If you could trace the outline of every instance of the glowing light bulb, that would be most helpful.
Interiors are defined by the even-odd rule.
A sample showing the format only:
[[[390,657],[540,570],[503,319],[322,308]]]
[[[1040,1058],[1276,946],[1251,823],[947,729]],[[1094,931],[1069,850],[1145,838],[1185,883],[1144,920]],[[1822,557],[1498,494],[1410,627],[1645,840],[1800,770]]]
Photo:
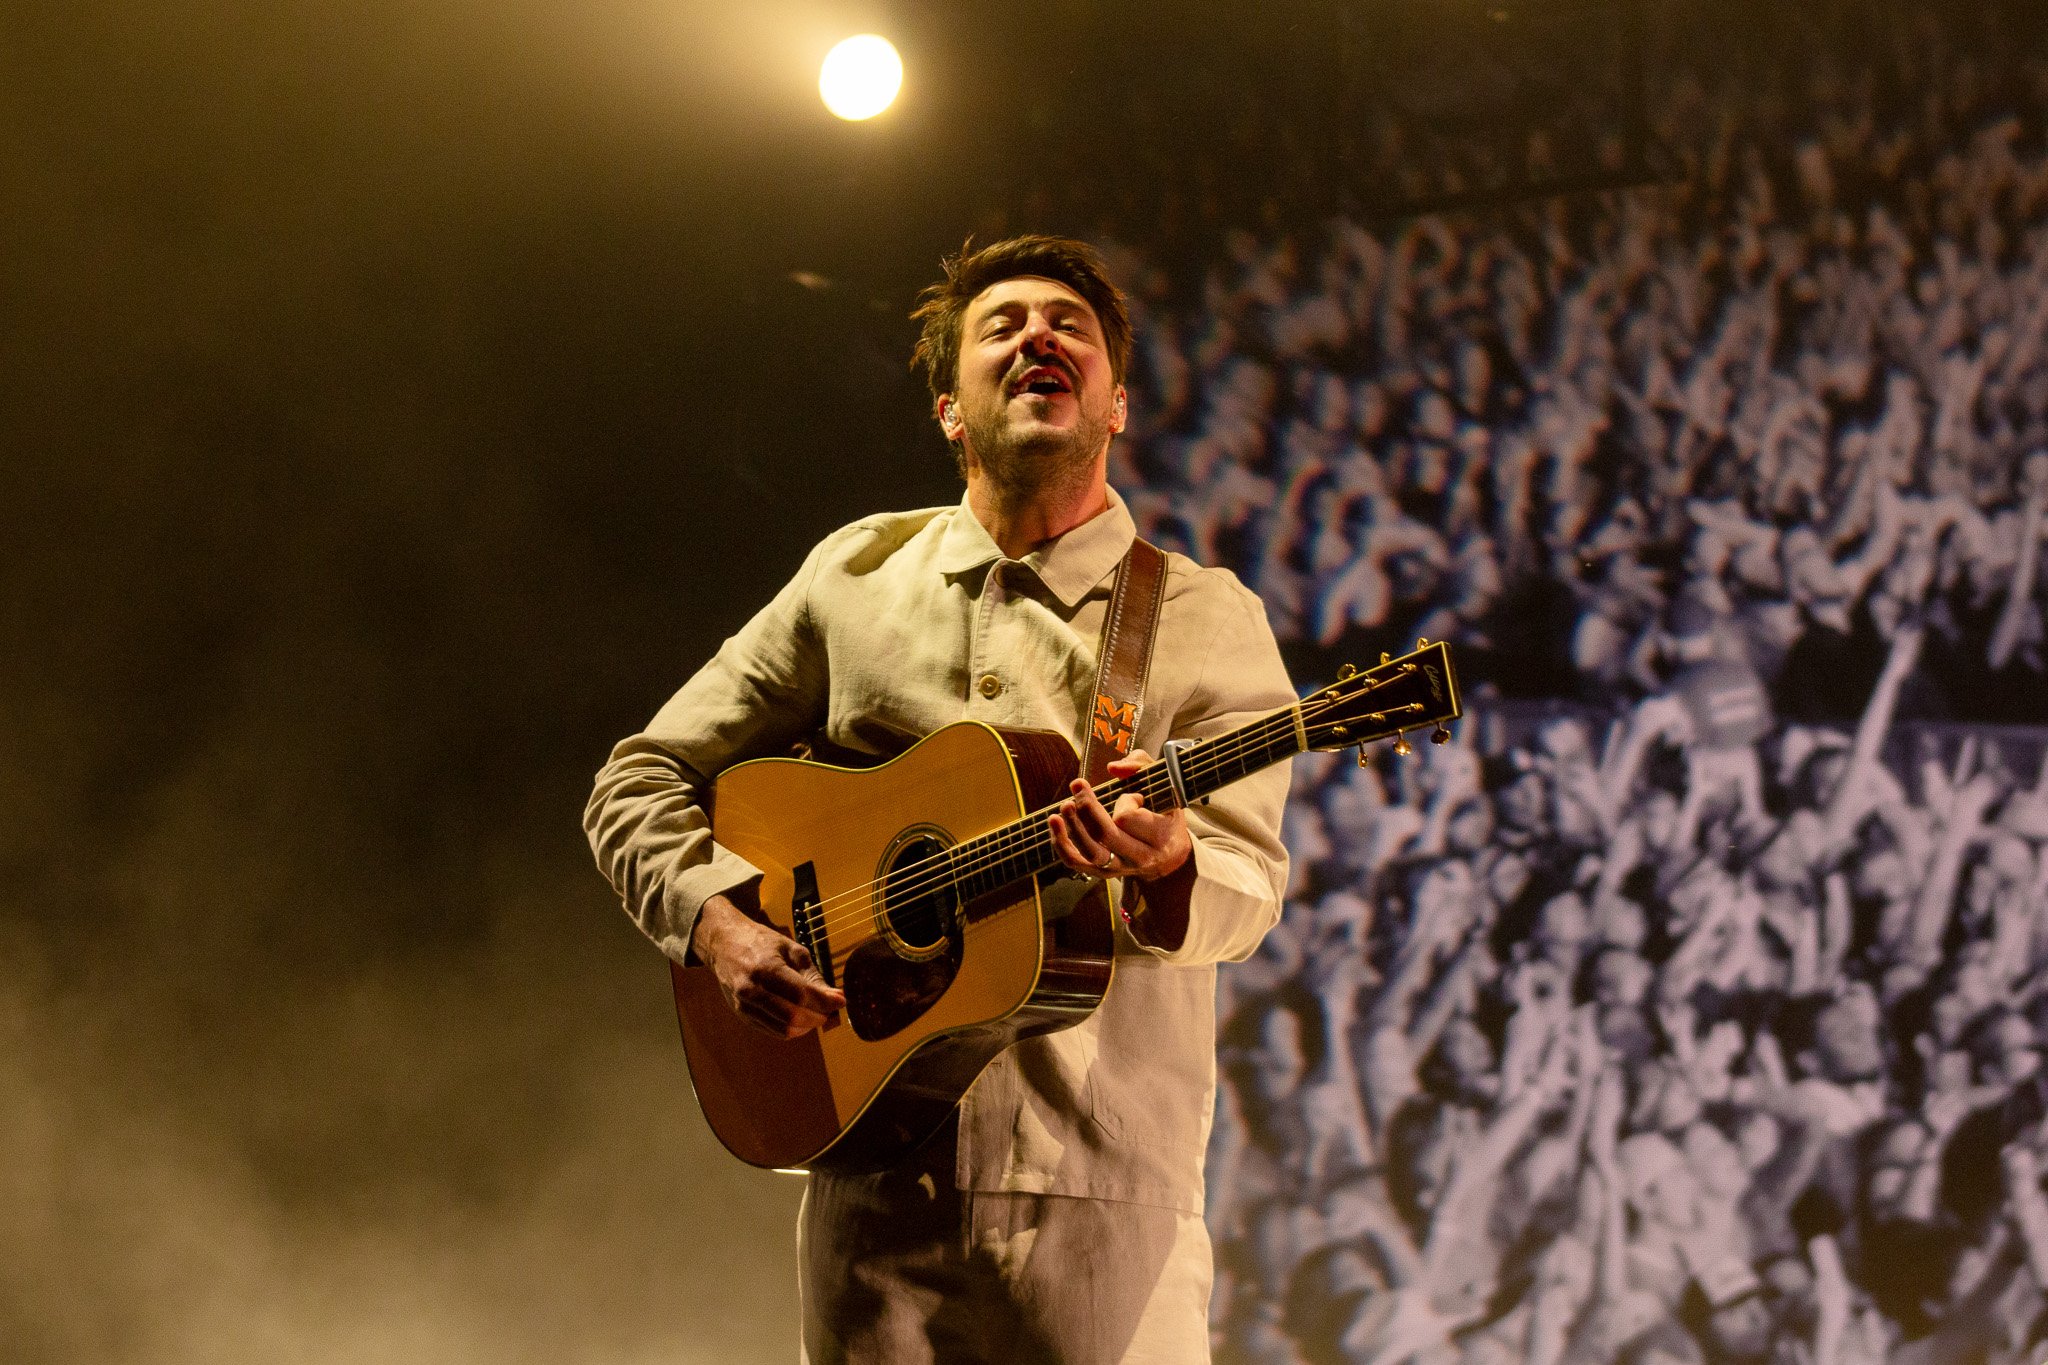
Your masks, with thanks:
[[[847,38],[835,46],[824,59],[819,76],[819,91],[826,108],[840,119],[855,121],[871,118],[888,108],[901,88],[903,68],[900,56],[887,40],[876,35],[866,34]]]

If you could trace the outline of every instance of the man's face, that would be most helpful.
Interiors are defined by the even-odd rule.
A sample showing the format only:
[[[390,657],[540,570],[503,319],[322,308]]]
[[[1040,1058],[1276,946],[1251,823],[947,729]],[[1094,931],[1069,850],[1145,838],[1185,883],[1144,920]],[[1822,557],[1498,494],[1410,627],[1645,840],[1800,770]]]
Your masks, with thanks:
[[[1040,276],[1020,276],[996,282],[974,299],[963,316],[956,391],[941,398],[942,427],[965,443],[970,471],[977,467],[998,483],[1028,489],[1056,484],[1087,473],[1125,422],[1121,390],[1114,380],[1102,327],[1092,307],[1070,287]]]

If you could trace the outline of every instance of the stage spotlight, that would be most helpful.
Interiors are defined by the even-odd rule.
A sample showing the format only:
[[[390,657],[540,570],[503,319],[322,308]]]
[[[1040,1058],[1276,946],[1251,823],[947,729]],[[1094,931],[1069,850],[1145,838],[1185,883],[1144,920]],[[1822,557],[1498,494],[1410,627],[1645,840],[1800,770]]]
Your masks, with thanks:
[[[883,112],[892,102],[900,89],[903,72],[901,59],[892,45],[884,38],[870,34],[846,38],[832,49],[822,64],[819,80],[820,95],[827,108],[839,118],[851,121],[864,120]]]

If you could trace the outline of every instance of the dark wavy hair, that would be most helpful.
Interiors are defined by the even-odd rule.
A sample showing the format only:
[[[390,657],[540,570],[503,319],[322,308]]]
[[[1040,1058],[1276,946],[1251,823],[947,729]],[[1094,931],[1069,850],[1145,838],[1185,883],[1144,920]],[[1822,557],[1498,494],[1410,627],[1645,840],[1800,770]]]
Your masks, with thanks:
[[[1095,248],[1079,240],[1042,235],[1022,235],[976,249],[970,236],[958,253],[942,260],[943,278],[924,289],[909,317],[921,325],[921,333],[911,358],[911,368],[922,373],[936,403],[940,395],[955,389],[964,315],[971,302],[985,289],[1003,280],[1023,276],[1045,277],[1072,288],[1093,310],[1102,329],[1114,382],[1122,384],[1133,342],[1123,294],[1110,280],[1102,257]]]

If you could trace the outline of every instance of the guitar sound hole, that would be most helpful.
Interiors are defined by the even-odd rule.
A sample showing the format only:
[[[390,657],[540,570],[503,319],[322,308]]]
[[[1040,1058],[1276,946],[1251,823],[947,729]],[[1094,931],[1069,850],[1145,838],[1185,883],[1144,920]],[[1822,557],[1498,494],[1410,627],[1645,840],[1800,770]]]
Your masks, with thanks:
[[[900,950],[919,956],[943,948],[953,927],[953,898],[949,892],[932,886],[936,867],[927,861],[944,852],[945,845],[934,837],[923,835],[907,838],[892,854],[884,886],[887,925]]]

